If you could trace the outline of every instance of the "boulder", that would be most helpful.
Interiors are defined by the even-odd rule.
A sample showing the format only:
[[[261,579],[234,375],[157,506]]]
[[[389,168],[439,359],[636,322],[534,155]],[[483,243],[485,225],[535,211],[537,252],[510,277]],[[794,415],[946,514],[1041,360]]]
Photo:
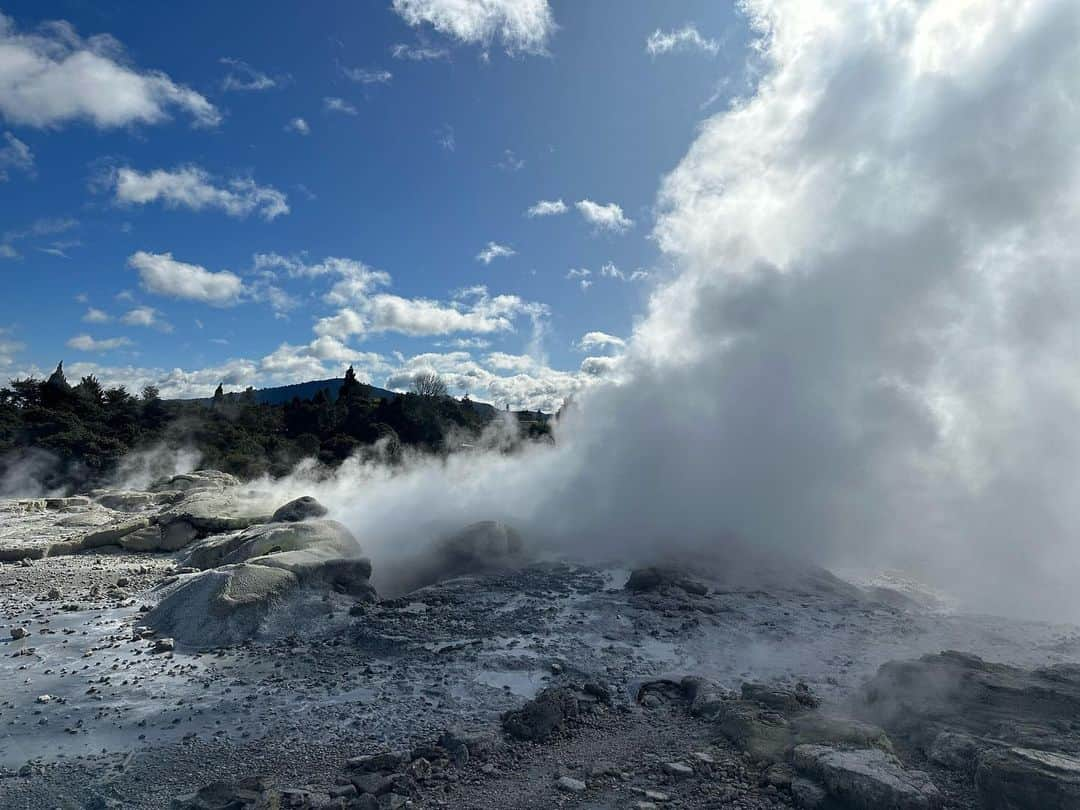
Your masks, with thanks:
[[[140,552],[152,552],[166,550],[176,550],[168,547],[164,541],[162,529],[157,525],[150,525],[122,537],[119,541],[119,545],[126,550]]]
[[[371,563],[360,555],[360,545],[341,523],[330,520],[309,520],[298,523],[281,523],[259,524],[238,532],[207,538],[194,545],[187,556],[187,564],[201,569],[245,562],[288,570],[304,584],[321,583],[345,593],[361,596],[370,594]]]
[[[302,496],[291,501],[278,508],[272,515],[271,522],[297,522],[312,518],[320,518],[325,516],[328,510],[312,496]]]
[[[689,593],[700,596],[705,595],[708,590],[706,586],[694,580],[685,574],[675,569],[653,566],[633,569],[624,587],[631,592],[640,592],[664,591],[673,588],[678,588]]]
[[[205,786],[194,793],[174,798],[171,804],[172,810],[234,810],[247,807],[255,807],[269,788],[269,781],[263,777],[249,777],[236,782],[218,781]]]
[[[693,676],[684,677],[680,684],[684,695],[689,704],[691,714],[696,716],[709,718],[713,717],[722,709],[725,702],[735,698],[732,692],[710,680]]]
[[[821,703],[804,684],[798,684],[794,690],[790,690],[759,683],[744,682],[741,686],[741,695],[743,700],[752,701],[771,709],[788,713],[798,712],[817,707]]]
[[[118,524],[110,525],[89,533],[82,540],[82,548],[89,549],[101,547],[107,545],[116,545],[122,537],[149,526],[149,520],[145,518],[136,518]]]
[[[407,592],[448,579],[464,575],[496,573],[517,568],[526,562],[523,542],[517,531],[505,524],[494,521],[484,521],[469,525],[455,534],[438,540],[425,552],[397,563],[385,576],[395,592]]]
[[[1064,664],[1032,670],[984,661],[977,656],[950,651],[913,660],[884,663],[862,691],[860,714],[885,728],[894,739],[901,739],[928,753],[943,732],[967,735],[972,738],[1026,748],[1057,752],[1080,757],[1080,734],[1061,719],[1080,716],[1080,666]]]
[[[786,718],[780,713],[762,708],[754,702],[737,700],[722,704],[714,717],[717,727],[734,745],[759,761],[776,762],[783,759],[791,740],[791,728]]]
[[[892,742],[884,730],[875,725],[848,718],[828,715],[815,712],[791,718],[791,724],[794,744],[814,743],[857,748],[876,748],[893,754],[894,748]]]
[[[189,473],[179,474],[159,480],[150,485],[149,492],[189,492],[195,490],[222,490],[239,487],[240,481],[230,474],[215,470],[199,470]]]
[[[941,732],[934,740],[928,753],[930,760],[936,764],[952,770],[963,771],[973,771],[980,751],[985,748],[986,744],[968,734],[949,732]]]
[[[805,744],[796,746],[793,753],[793,764],[800,773],[821,783],[829,795],[844,806],[857,810],[931,810],[940,806],[943,797],[926,773],[905,769],[895,756],[877,748],[844,750],[829,746]]]
[[[232,492],[207,489],[196,491],[159,515],[158,519],[166,536],[170,534],[172,524],[186,524],[181,531],[186,535],[194,531],[197,537],[228,531],[242,529],[257,523],[265,523],[269,517],[252,510]]]
[[[579,713],[578,701],[573,692],[566,688],[553,687],[544,690],[517,710],[510,711],[504,714],[502,722],[503,728],[510,736],[520,740],[543,741],[566,728],[568,722],[577,718]]]
[[[296,575],[283,569],[245,563],[241,563],[184,576],[164,587],[161,601],[144,616],[144,622],[160,634],[170,636],[187,645],[199,647],[229,644],[255,636],[271,608],[287,594],[300,587]]]
[[[96,503],[103,507],[116,511],[131,512],[147,509],[170,501],[162,498],[162,493],[131,491],[107,491],[95,496]]]
[[[159,603],[146,617],[149,625],[194,647],[228,643],[257,635],[271,609],[282,604],[286,596],[302,587],[333,590],[372,602],[377,597],[370,583],[371,563],[360,555],[360,545],[342,524],[329,520],[309,520],[304,522],[263,524],[201,540],[190,548],[184,563],[202,571],[167,586]]]
[[[1043,810],[1069,810],[1080,807],[1080,758],[1050,752],[1018,747],[987,750],[979,755],[975,772],[975,785],[984,810],[1023,810],[1028,807]]]

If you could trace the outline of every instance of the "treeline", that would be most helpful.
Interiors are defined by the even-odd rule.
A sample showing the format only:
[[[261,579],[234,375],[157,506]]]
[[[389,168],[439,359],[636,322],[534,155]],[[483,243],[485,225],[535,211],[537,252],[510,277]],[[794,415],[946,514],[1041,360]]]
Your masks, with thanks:
[[[21,379],[0,390],[0,479],[10,478],[19,465],[48,453],[49,469],[37,472],[45,488],[82,488],[109,481],[125,456],[134,451],[157,447],[190,448],[200,453],[202,466],[219,469],[244,478],[285,475],[302,459],[313,457],[333,467],[361,448],[376,446],[392,462],[406,446],[430,452],[447,452],[479,435],[492,417],[467,401],[450,398],[436,380],[418,379],[415,391],[388,399],[373,396],[370,388],[357,380],[351,366],[335,398],[324,389],[312,398],[279,404],[258,403],[254,391],[225,395],[220,385],[211,401],[164,400],[152,385],[134,395],[123,387],[105,388],[91,375],[72,385],[65,379],[61,364],[47,380]],[[546,427],[529,426],[523,433],[534,437],[546,433]]]

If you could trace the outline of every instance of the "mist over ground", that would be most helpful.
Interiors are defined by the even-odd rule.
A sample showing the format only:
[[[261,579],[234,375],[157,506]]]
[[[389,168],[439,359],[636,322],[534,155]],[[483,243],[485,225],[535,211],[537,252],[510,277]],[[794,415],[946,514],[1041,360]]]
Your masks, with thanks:
[[[531,538],[584,555],[632,559],[659,555],[676,544],[722,553],[734,539],[828,565],[871,570],[897,566],[957,594],[970,608],[1045,618],[1077,619],[1078,419],[1080,412],[1076,326],[1080,300],[1073,233],[1077,219],[1080,113],[1080,7],[1070,2],[959,3],[762,2],[744,3],[759,37],[755,60],[761,75],[754,95],[705,121],[684,159],[661,183],[655,237],[678,270],[657,288],[619,366],[620,382],[593,387],[578,398],[558,427],[557,445],[510,456],[472,454],[413,464],[404,474],[352,463],[314,493],[351,527],[375,559],[417,541],[426,527],[447,528],[478,519],[506,519]]]

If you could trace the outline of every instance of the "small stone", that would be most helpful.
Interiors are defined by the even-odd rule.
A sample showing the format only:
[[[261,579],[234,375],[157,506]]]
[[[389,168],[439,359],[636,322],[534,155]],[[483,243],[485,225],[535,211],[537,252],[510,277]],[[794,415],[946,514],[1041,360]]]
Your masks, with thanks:
[[[432,766],[429,760],[421,757],[414,760],[409,766],[409,772],[417,781],[425,781],[431,778],[432,772]]]
[[[171,638],[165,637],[156,640],[151,650],[152,654],[172,652],[175,648],[175,641]]]
[[[129,586],[130,580],[126,577],[119,577],[116,582],[117,587],[123,588]]]
[[[10,635],[13,640],[19,640],[28,637],[31,633],[24,627],[15,627],[10,629]]]
[[[690,776],[694,774],[693,768],[685,763],[677,762],[670,762],[663,765],[664,772],[672,776],[679,778]]]
[[[556,785],[558,789],[565,792],[578,793],[584,792],[587,788],[586,783],[568,776],[563,776],[557,780]]]

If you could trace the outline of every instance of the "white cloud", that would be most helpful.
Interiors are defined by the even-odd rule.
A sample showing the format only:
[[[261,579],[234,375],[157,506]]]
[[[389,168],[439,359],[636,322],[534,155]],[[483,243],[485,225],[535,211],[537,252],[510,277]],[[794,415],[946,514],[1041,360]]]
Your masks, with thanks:
[[[510,55],[520,52],[538,54],[545,53],[548,40],[556,28],[548,0],[394,0],[393,9],[412,27],[429,24],[437,31],[466,44],[477,44],[487,47],[497,40]]]
[[[614,263],[608,262],[601,267],[600,274],[602,277],[631,282],[646,280],[649,276],[648,271],[640,269],[627,273],[619,269]]]
[[[540,200],[532,206],[526,211],[526,215],[531,218],[547,216],[560,215],[566,213],[569,208],[561,198],[553,201],[545,200]]]
[[[579,350],[585,352],[612,350],[622,350],[626,345],[626,341],[616,336],[599,331],[592,331],[583,335],[576,345]]]
[[[620,233],[624,232],[633,226],[634,222],[625,215],[620,205],[614,203],[600,204],[588,199],[577,201],[575,206],[585,219],[597,229]]]
[[[136,124],[156,124],[168,120],[170,111],[179,110],[189,115],[196,126],[215,126],[222,120],[218,110],[201,94],[175,82],[163,72],[142,70],[128,63],[119,42],[106,33],[82,39],[70,23],[60,21],[42,25],[38,33],[20,33],[11,18],[0,14],[0,115],[15,124],[37,127],[57,127],[75,121],[87,121],[102,130]]]
[[[289,212],[286,194],[272,187],[259,186],[251,178],[236,178],[223,185],[199,166],[189,165],[170,170],[155,170],[145,174],[124,166],[110,174],[106,182],[114,189],[116,202],[123,204],[145,204],[160,201],[169,208],[185,207],[197,212],[209,208],[218,209],[233,217],[245,217],[255,212],[268,222]]]
[[[337,97],[324,97],[324,109],[329,112],[341,113],[354,116],[358,115],[358,110],[354,105],[344,99]]]
[[[90,307],[83,316],[82,321],[90,323],[108,323],[112,318],[104,311],[96,308]]]
[[[504,171],[511,172],[515,172],[519,171],[525,167],[525,161],[521,159],[510,149],[506,149],[496,167]]]
[[[75,379],[92,374],[107,388],[123,385],[131,392],[137,392],[147,385],[157,385],[163,398],[209,397],[220,382],[228,388],[242,388],[260,383],[259,365],[248,359],[230,359],[221,365],[189,370],[178,368],[139,367],[131,366],[104,366],[96,363],[78,362],[64,365],[69,378]],[[48,372],[33,368],[26,371],[39,377],[47,376]]]
[[[132,343],[127,337],[120,337],[98,340],[87,334],[80,334],[69,339],[66,344],[70,348],[87,352],[104,352],[131,345]]]
[[[278,81],[266,74],[257,70],[245,62],[234,58],[224,57],[219,60],[222,64],[230,66],[230,70],[222,81],[222,86],[225,91],[243,92],[260,91],[271,89],[278,85]]]
[[[445,124],[436,131],[436,141],[444,150],[453,152],[456,148],[455,132],[451,125]]]
[[[286,131],[302,135],[306,135],[310,134],[310,126],[303,117],[295,117],[288,122],[285,126]]]
[[[271,273],[282,270],[290,277],[318,278],[324,276],[335,276],[339,278],[323,298],[327,303],[342,305],[361,299],[376,288],[389,285],[392,279],[388,273],[371,267],[360,261],[337,257],[328,257],[317,263],[309,264],[303,256],[285,256],[274,253],[254,255],[254,268],[256,272]]]
[[[493,241],[489,241],[485,247],[477,254],[476,259],[486,265],[488,265],[495,259],[509,257],[517,254],[510,246],[499,244]]]
[[[514,355],[502,352],[492,352],[486,356],[484,361],[486,365],[500,371],[525,372],[536,367],[537,363],[533,358],[527,355]]]
[[[34,174],[34,156],[29,146],[9,132],[5,132],[1,143],[7,143],[0,147],[0,182],[6,182],[9,178],[8,170],[17,170],[31,176]]]
[[[703,37],[694,25],[689,24],[680,29],[665,32],[658,29],[647,38],[646,45],[646,51],[653,56],[678,51],[696,50],[714,56],[719,52],[720,44],[717,40]]]
[[[591,270],[584,268],[570,268],[565,277],[570,280],[586,278],[591,275]]]
[[[450,55],[448,49],[432,47],[424,45],[411,45],[403,43],[397,43],[391,47],[392,56],[396,59],[414,61],[430,61],[448,59]]]
[[[25,344],[18,341],[11,340],[5,337],[10,330],[0,326],[0,367],[6,367],[13,364],[15,355],[19,353],[25,348]]]
[[[513,331],[515,318],[526,315],[536,323],[547,316],[547,307],[541,304],[525,301],[514,295],[490,296],[483,286],[464,291],[449,303],[421,298],[408,298],[386,293],[360,296],[350,307],[343,308],[335,315],[320,319],[315,326],[316,334],[343,338],[348,336],[393,332],[419,337],[458,333],[487,334]]]
[[[46,236],[53,236],[77,228],[79,224],[78,220],[68,217],[41,218],[34,221],[29,227],[5,231],[0,237],[0,257],[15,259],[20,258],[20,254],[13,244],[19,241]],[[79,244],[78,240],[68,240],[53,243],[53,247],[62,253],[63,248]]]
[[[323,379],[333,376],[341,376],[344,365],[352,365],[359,379],[370,382],[373,374],[388,371],[390,367],[382,356],[376,353],[357,351],[331,336],[322,336],[305,345],[300,346],[283,343],[272,353],[261,359],[259,369],[278,381],[287,381]]]
[[[417,374],[427,372],[438,374],[446,383],[451,393],[459,397],[467,391],[474,400],[490,402],[500,409],[508,405],[514,409],[542,410],[551,413],[558,409],[567,397],[597,381],[596,376],[583,372],[570,372],[555,370],[528,356],[493,353],[487,356],[481,364],[466,351],[443,353],[423,353],[407,358],[400,358],[400,364],[386,377],[386,387],[400,391],[407,390]],[[511,372],[509,376],[504,376],[498,371]]]
[[[390,71],[382,69],[376,69],[354,68],[342,67],[343,74],[349,79],[354,82],[365,85],[389,83],[392,79],[393,75]]]
[[[198,265],[190,264],[174,260],[171,253],[156,254],[140,251],[128,258],[128,265],[138,271],[143,288],[152,293],[172,297],[199,301],[218,306],[227,306],[236,303],[244,289],[240,277],[228,271],[212,272]]]
[[[161,313],[153,307],[145,306],[138,306],[125,313],[119,320],[126,325],[153,328],[165,332],[170,332],[174,329],[171,324],[161,318]]]

